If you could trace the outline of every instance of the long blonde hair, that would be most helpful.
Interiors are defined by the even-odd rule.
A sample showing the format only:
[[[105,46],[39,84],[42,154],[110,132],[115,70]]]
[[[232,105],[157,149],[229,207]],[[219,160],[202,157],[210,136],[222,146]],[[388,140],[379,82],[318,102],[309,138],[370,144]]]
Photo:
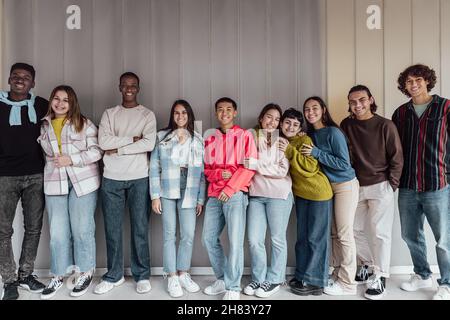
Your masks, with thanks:
[[[69,110],[66,119],[70,121],[73,125],[77,133],[82,131],[86,122],[86,117],[81,114],[81,112],[76,93],[72,87],[65,85],[61,85],[54,88],[50,96],[49,103],[49,107],[46,116],[50,116],[53,119],[55,115],[51,107],[52,101],[58,91],[62,91],[66,92],[68,96]]]

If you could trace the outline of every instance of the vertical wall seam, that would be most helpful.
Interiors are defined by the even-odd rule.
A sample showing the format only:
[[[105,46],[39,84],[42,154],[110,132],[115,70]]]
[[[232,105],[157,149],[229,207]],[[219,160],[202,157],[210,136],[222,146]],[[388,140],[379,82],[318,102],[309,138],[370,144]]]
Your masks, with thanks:
[[[357,37],[357,31],[356,33],[357,27],[357,15],[356,0],[352,0],[353,2],[353,34],[354,54],[354,74],[353,85],[355,85],[358,80],[358,61],[357,63],[358,58],[358,54]]]
[[[125,70],[126,66],[125,47],[125,0],[122,0],[121,3],[121,34],[122,40],[121,38],[122,47],[121,45],[122,51],[122,71]],[[117,4],[116,6],[116,11],[117,9]]]
[[[271,13],[271,0],[266,0],[265,5],[265,31],[266,53],[266,79],[265,84],[266,88],[265,93],[265,100],[266,104],[269,100],[272,100],[271,87],[271,23],[270,19]]]
[[[385,32],[386,32],[385,25],[385,19],[386,13],[385,4],[385,0],[381,0],[382,2],[382,9],[383,7],[382,14],[382,37],[383,55],[382,59],[383,69],[383,74],[382,78],[383,84],[383,112],[383,116],[386,117],[386,53]]]
[[[411,44],[411,50],[410,63],[412,64],[415,62],[414,57],[414,17],[414,5],[413,0],[410,0],[410,22],[411,26],[410,28],[411,32],[410,36]]]
[[[206,106],[206,110],[210,110],[211,110],[212,101],[213,97],[213,80],[212,82],[213,76],[213,47],[212,49],[213,43],[213,36],[212,17],[213,13],[212,6],[212,0],[208,0],[209,18],[208,22],[209,32],[209,40],[208,38],[209,44],[209,98],[209,104],[210,105]],[[212,125],[212,117],[213,113],[210,111],[209,113],[209,117],[210,121],[209,125]],[[201,130],[200,134],[203,134],[204,130],[204,126],[203,124]]]
[[[241,6],[241,2],[238,0],[236,0],[236,7],[237,13],[236,11],[237,26],[236,30],[237,34],[237,72],[236,95],[236,99],[241,107],[242,107],[241,95]],[[238,118],[240,121],[240,113],[238,113]]]
[[[184,65],[184,49],[183,28],[183,14],[182,10],[183,10],[182,0],[178,0],[178,4],[179,28],[178,27],[179,33],[178,37],[179,43],[179,77],[179,96],[180,98],[184,98],[185,89],[184,86],[184,75],[183,71]]]
[[[443,62],[442,55],[443,57],[442,51],[443,53],[442,40],[442,0],[438,0],[438,12],[439,18],[438,16],[439,24],[438,28],[439,38],[439,78],[440,76],[439,83],[439,88],[440,88],[439,93],[441,96],[443,91],[442,80],[443,76],[442,75],[443,67],[442,69]]]
[[[299,39],[300,35],[298,21],[299,21],[298,10],[298,1],[300,0],[294,0],[294,27],[295,33],[294,31],[295,63],[295,96],[296,102],[295,104],[297,108],[298,108],[300,101],[300,92],[299,88],[300,80],[299,82],[300,72],[299,58],[300,52],[300,43]]]

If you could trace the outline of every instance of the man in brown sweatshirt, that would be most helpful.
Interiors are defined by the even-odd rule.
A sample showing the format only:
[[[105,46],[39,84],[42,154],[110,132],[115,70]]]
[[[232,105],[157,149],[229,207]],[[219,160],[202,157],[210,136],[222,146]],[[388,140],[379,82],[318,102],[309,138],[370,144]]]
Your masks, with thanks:
[[[342,121],[341,127],[349,139],[353,165],[360,183],[359,200],[354,223],[354,232],[357,248],[357,256],[359,264],[359,270],[355,280],[368,285],[364,296],[369,299],[380,299],[384,296],[386,279],[389,275],[391,248],[391,237],[394,218],[394,191],[398,188],[403,166],[403,156],[400,138],[396,127],[392,121],[376,114],[377,105],[370,91],[366,86],[358,85],[350,90],[348,96],[350,116]],[[369,267],[373,274],[369,275]]]

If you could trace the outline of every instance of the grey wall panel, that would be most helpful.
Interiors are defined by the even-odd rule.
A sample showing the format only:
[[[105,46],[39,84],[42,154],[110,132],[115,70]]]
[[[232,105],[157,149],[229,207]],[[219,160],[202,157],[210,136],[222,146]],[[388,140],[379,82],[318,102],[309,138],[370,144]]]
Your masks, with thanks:
[[[122,4],[122,0],[97,0],[93,2],[93,22],[93,43],[92,47],[93,53],[93,102],[94,108],[93,117],[97,124],[99,122],[104,111],[108,108],[121,103],[121,96],[118,88],[120,75],[123,71],[124,64],[122,23],[123,19]],[[88,50],[91,48],[87,47],[84,49]]]
[[[4,27],[4,37],[5,41],[4,46],[4,68],[5,74],[1,75],[4,80],[3,82],[6,87],[9,74],[9,67],[16,62],[27,62],[29,63],[34,61],[33,12],[33,0],[18,0],[16,1],[4,1],[4,16],[10,16],[15,18],[9,19],[3,19]],[[37,76],[39,79],[41,75],[37,69]]]
[[[267,1],[253,0],[244,0],[239,2],[240,7],[239,12],[240,25],[239,52],[240,91],[239,92],[239,112],[240,124],[246,127],[254,127],[256,120],[256,116],[269,99],[269,79],[268,66],[269,60],[267,27],[268,19],[268,8]]]
[[[181,96],[187,99],[191,104],[196,114],[196,119],[202,122],[203,131],[210,128],[211,100],[211,55],[210,44],[211,34],[210,21],[211,4],[210,0],[183,0],[181,3],[181,14],[180,18],[181,24],[181,32],[180,36],[181,44],[181,62],[182,66],[181,71],[182,84],[181,91]]]
[[[34,61],[41,61],[39,67],[41,76],[36,83],[36,91],[40,91],[42,96],[49,98],[52,89],[58,84],[63,82],[64,78],[64,66],[63,62],[64,50],[64,44],[65,8],[62,1],[54,0],[39,0],[34,2],[33,9],[34,13],[33,17],[34,35]]]
[[[297,81],[298,85],[297,94],[297,106],[301,109],[305,99],[311,96],[316,95],[324,97],[326,92],[326,88],[322,84],[323,79],[322,75],[325,74],[326,66],[324,62],[320,60],[321,54],[325,49],[322,45],[321,37],[319,33],[324,23],[318,19],[320,13],[317,0],[299,0],[296,4],[296,27],[297,33],[296,40],[298,44],[297,53]]]
[[[64,0],[64,9],[71,5],[78,5],[83,13],[81,17],[81,30],[69,30],[64,27],[64,53],[63,57],[64,77],[64,83],[73,87],[77,94],[83,114],[92,120],[94,115],[93,94],[93,48],[93,1],[87,0],[79,0],[75,1],[69,0]],[[80,47],[85,49],[79,51]]]
[[[237,100],[240,106],[240,124],[246,127],[255,126],[260,109],[271,100],[285,107],[297,104],[300,97],[313,92],[321,92],[324,79],[318,70],[322,70],[319,29],[318,4],[311,0],[142,0],[63,0],[4,0],[5,42],[3,48],[3,71],[9,70],[11,63],[20,60],[34,64],[38,72],[36,93],[47,97],[56,84],[67,83],[76,89],[84,113],[98,123],[105,109],[121,103],[121,97],[118,87],[120,74],[126,71],[137,72],[141,79],[140,102],[155,111],[159,129],[167,125],[170,107],[176,98],[185,98],[191,102],[198,119],[203,121],[203,130],[216,125],[213,103],[220,97],[229,96]],[[152,213],[150,229],[152,266],[162,266],[162,231],[161,218]],[[97,232],[97,268],[106,267],[106,249],[102,213],[99,206],[96,214]],[[197,226],[192,266],[211,266],[201,243],[203,217],[199,217]],[[49,234],[46,216],[36,267],[42,269],[49,268]],[[81,7],[81,30],[69,30],[65,27],[67,6],[74,4]],[[289,265],[295,265],[295,215],[293,213],[288,231]],[[15,225],[14,248],[17,258],[22,235],[21,207],[19,205]],[[129,217],[125,212],[123,236],[125,265],[129,266]],[[251,263],[246,245],[246,267]],[[7,80],[7,74],[2,74],[3,79]]]
[[[212,106],[220,97],[227,96],[237,100],[239,99],[239,21],[238,17],[239,7],[239,2],[236,0],[211,0],[211,89]],[[216,127],[217,123],[214,112],[210,112],[210,120],[211,126]]]
[[[121,31],[123,39],[123,70],[134,72],[139,76],[141,81],[140,86],[141,88],[139,96],[140,103],[151,109],[152,109],[152,93],[151,89],[152,85],[152,50],[151,46],[152,42],[151,35],[151,1],[145,0],[133,0],[132,2],[128,1],[123,1],[123,26]]]
[[[168,123],[170,107],[177,98],[181,96],[181,88],[182,84],[180,75],[181,67],[180,25],[180,0],[154,0],[152,14],[152,26],[154,37],[154,51],[153,86],[153,108],[157,114],[157,118],[160,128]]]
[[[271,0],[268,4],[268,36],[267,51],[269,55],[267,66],[269,67],[268,73],[269,81],[267,102],[272,101],[283,107],[292,106],[296,104],[297,95],[296,80],[297,74],[296,70],[298,52],[296,49],[296,41],[294,41],[296,36],[295,21],[295,0]]]

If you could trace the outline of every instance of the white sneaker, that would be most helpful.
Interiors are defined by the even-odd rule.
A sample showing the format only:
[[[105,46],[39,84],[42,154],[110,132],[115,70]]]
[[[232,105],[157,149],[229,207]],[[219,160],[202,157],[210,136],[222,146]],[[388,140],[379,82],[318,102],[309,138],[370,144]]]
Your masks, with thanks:
[[[193,293],[200,291],[200,288],[197,283],[194,282],[191,278],[189,273],[184,273],[180,275],[179,276],[179,284],[180,282],[182,288],[186,289],[188,292]]]
[[[184,295],[179,279],[180,280],[178,276],[174,275],[176,276],[170,276],[168,279],[168,291],[170,296],[174,298],[178,298]]]
[[[203,292],[208,295],[218,295],[223,293],[226,291],[225,288],[225,284],[223,280],[216,280],[213,284],[205,288]]]
[[[149,292],[151,289],[151,285],[149,280],[139,280],[137,283],[136,289],[137,293],[142,294]]]
[[[334,296],[357,295],[357,291],[356,288],[352,289],[344,289],[341,284],[337,281],[334,281],[328,286],[324,288],[323,292],[326,294]]]
[[[94,290],[94,293],[99,294],[104,294],[108,292],[114,288],[115,287],[119,286],[125,282],[125,280],[123,276],[119,281],[115,282],[114,283],[103,280],[98,284],[97,285]]]
[[[404,290],[409,292],[416,291],[419,289],[424,288],[430,288],[433,286],[432,279],[431,277],[427,279],[422,279],[422,277],[421,276],[417,274],[413,274],[407,282],[402,283],[400,287]]]
[[[237,291],[226,290],[225,294],[223,298],[223,300],[240,300],[240,293],[241,292]]]
[[[439,286],[437,292],[433,297],[433,300],[450,300],[450,287],[446,286]]]

